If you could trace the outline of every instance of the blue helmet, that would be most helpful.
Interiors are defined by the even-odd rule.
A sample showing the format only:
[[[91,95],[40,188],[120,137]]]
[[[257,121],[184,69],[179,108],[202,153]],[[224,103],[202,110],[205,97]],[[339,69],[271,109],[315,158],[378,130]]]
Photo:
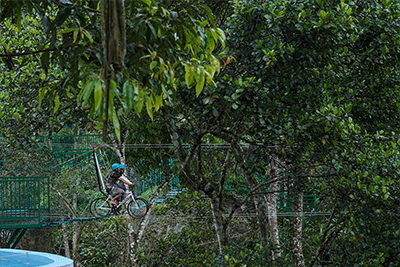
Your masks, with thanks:
[[[121,166],[117,163],[114,163],[112,166],[112,170],[115,170]]]
[[[125,169],[125,165],[121,164],[119,166],[120,169]]]

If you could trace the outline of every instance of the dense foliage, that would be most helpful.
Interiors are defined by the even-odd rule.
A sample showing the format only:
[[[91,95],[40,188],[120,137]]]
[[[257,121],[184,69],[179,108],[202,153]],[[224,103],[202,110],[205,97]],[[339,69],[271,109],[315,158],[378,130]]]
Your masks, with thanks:
[[[146,149],[126,146],[126,163],[133,167],[133,174],[143,176],[156,170],[167,174],[178,172],[182,193],[155,208],[142,242],[135,252],[139,257],[136,263],[149,266],[397,266],[399,261],[400,180],[399,175],[399,110],[400,28],[399,1],[252,0],[208,1],[127,1],[125,7],[127,36],[125,66],[117,80],[111,82],[109,115],[114,132],[129,144],[172,144],[164,147],[150,146]],[[1,1],[0,6],[1,50],[0,102],[1,146],[29,144],[33,135],[64,133],[70,129],[86,129],[92,131],[102,128],[104,107],[103,49],[101,43],[101,9],[98,1],[15,1]],[[117,243],[127,235],[121,219],[110,218],[87,226],[82,225],[81,246],[76,259],[87,266],[109,265],[117,260],[121,266],[129,261],[117,252],[130,250],[129,244]],[[279,246],[272,240],[269,195],[278,195],[278,210],[288,215],[277,219]],[[83,180],[77,188],[61,184],[57,187],[66,195],[83,194],[90,186]],[[66,182],[80,179],[76,172],[65,168],[62,173]],[[59,251],[63,252],[62,233],[54,231]],[[307,195],[317,195],[317,200],[308,207],[304,201]],[[312,209],[321,213],[314,217],[298,216]],[[272,161],[278,162],[279,175],[272,176]],[[279,181],[277,192],[268,192],[273,183]],[[77,199],[83,209],[88,195]],[[149,116],[141,115],[144,107]]]

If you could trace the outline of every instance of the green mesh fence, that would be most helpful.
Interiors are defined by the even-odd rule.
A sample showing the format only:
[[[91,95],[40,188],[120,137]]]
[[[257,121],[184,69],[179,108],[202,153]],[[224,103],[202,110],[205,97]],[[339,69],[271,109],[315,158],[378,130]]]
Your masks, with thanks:
[[[50,211],[49,177],[0,177],[0,229],[6,229],[29,228],[41,227],[43,220],[49,215]]]

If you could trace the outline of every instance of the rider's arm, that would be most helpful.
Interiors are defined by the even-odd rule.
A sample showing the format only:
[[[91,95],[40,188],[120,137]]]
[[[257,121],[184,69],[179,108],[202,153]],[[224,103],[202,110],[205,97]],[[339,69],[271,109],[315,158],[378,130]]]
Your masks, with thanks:
[[[131,182],[122,175],[122,176],[118,178],[118,180],[125,184],[130,185],[128,186],[132,186],[135,184]]]

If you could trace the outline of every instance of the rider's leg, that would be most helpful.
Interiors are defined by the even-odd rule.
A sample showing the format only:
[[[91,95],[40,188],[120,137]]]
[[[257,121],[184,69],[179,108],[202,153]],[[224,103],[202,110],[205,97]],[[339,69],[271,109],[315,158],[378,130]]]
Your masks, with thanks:
[[[112,204],[118,205],[119,204],[119,200],[118,200],[121,196],[122,198],[122,194],[119,194],[115,196],[110,202]]]
[[[118,205],[119,202],[119,198],[124,194],[124,190],[122,190],[122,189],[118,187],[114,187],[114,188],[112,191],[113,200],[112,198],[111,203],[116,203]]]

